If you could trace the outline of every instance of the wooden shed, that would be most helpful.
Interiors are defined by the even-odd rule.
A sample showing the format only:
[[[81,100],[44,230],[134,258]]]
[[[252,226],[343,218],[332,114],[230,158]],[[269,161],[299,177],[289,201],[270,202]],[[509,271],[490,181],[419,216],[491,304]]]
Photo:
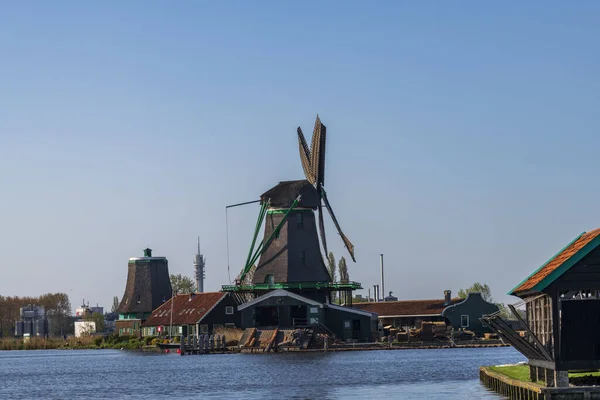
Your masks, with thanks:
[[[558,387],[568,386],[568,370],[600,370],[600,228],[592,231],[582,233],[508,293],[520,297],[525,305],[526,311],[526,335],[524,339],[515,332],[497,315],[488,316],[486,320],[501,336],[529,359],[532,380],[545,380],[547,385]],[[513,306],[509,306],[517,318],[521,318]]]

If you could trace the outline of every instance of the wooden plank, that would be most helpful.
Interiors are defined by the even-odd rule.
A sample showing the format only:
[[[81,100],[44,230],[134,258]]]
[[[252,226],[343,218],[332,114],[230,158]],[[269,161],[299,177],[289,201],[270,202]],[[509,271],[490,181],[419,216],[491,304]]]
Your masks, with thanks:
[[[536,349],[534,345],[519,335],[499,317],[487,321],[489,325],[514,347],[520,352],[528,358],[536,358],[543,359],[544,357],[542,353]]]
[[[553,361],[553,359],[546,349],[539,340],[522,318],[513,305],[509,304],[508,306],[513,314],[517,319],[518,320],[523,323],[526,329],[529,333],[542,354],[543,354],[544,358],[549,361]]]

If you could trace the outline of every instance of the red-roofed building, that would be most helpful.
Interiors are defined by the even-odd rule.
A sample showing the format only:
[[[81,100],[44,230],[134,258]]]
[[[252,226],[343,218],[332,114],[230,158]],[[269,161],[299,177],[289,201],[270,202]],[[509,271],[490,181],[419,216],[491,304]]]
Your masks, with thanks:
[[[220,292],[182,294],[173,297],[152,312],[150,316],[142,323],[142,336],[171,336],[170,327],[173,326],[173,336],[181,335],[212,334],[214,329],[219,327],[240,328],[240,317],[232,294]]]
[[[526,338],[521,338],[513,332],[499,316],[490,317],[487,322],[509,343],[529,359],[532,380],[544,380],[547,385],[560,387],[569,385],[568,370],[600,369],[600,228],[588,232],[583,232],[508,293],[519,297],[525,302],[527,333]]]

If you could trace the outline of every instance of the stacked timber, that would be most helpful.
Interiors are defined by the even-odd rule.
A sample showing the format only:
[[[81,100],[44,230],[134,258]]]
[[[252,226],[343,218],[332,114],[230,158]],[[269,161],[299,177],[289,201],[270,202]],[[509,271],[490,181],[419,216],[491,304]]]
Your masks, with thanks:
[[[409,332],[404,330],[405,329],[400,329],[396,335],[396,340],[399,342],[408,342],[410,338],[410,336]]]
[[[447,339],[448,337],[448,328],[445,322],[433,322],[432,328],[434,337],[437,339]]]
[[[243,347],[252,347],[255,341],[255,337],[254,337],[257,331],[257,329],[256,328],[252,328],[249,333],[245,342],[243,345]]]
[[[433,341],[434,337],[433,324],[432,322],[422,322],[421,329],[421,340],[425,342],[428,342]]]
[[[279,330],[277,327],[273,332],[266,346],[264,351],[267,352],[268,352],[272,349],[274,344],[275,344],[277,336],[279,332]]]

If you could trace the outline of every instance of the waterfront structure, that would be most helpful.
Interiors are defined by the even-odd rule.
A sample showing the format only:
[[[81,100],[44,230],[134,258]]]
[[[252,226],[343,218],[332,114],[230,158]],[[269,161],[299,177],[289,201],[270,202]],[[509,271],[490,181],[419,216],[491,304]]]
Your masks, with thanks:
[[[488,302],[482,298],[481,293],[473,292],[468,294],[466,299],[455,303],[446,307],[442,312],[442,316],[455,330],[464,329],[468,330],[479,336],[485,333],[492,332],[492,330],[482,318],[486,316],[500,311],[498,305]]]
[[[528,358],[532,381],[545,380],[548,386],[564,387],[568,385],[568,370],[600,370],[600,317],[600,237],[600,228],[592,231],[582,233],[508,293],[521,298],[526,310],[526,322],[522,319],[513,305],[508,305],[515,317],[524,323],[526,331],[525,338],[519,335],[497,314],[486,317],[486,322],[506,341]]]
[[[340,306],[335,304],[316,301],[287,290],[277,289],[243,304],[238,307],[241,313],[241,320],[243,328],[277,328],[285,330],[300,329],[311,327],[316,327],[332,333],[339,339],[345,341],[356,341],[367,342],[372,340],[377,330],[377,315],[367,311]]]
[[[134,257],[129,259],[127,281],[125,291],[117,310],[119,317],[115,324],[115,328],[120,335],[139,336],[142,322],[157,308],[171,298],[172,290],[168,268],[168,260],[164,257],[152,257],[152,249],[146,248],[143,257]]]
[[[194,258],[194,268],[196,284],[196,292],[200,293],[204,292],[205,266],[205,257],[201,254],[200,249],[200,239],[198,236],[198,246],[197,253]]]
[[[92,334],[96,333],[96,324],[94,321],[86,320],[80,320],[74,322],[74,331],[75,337],[79,337],[92,335]]]
[[[413,328],[419,328],[423,322],[444,322],[457,330],[461,329],[470,331],[479,336],[492,330],[480,320],[484,316],[498,311],[498,306],[487,302],[482,298],[480,293],[471,293],[466,299],[452,298],[450,290],[444,290],[444,298],[438,299],[410,300],[375,302],[354,303],[353,307],[363,310],[372,312],[377,314],[383,328],[400,328],[406,331]]]
[[[331,304],[331,293],[337,290],[346,304],[350,305],[352,301],[352,290],[361,289],[360,282],[333,282],[324,262],[321,249],[328,255],[324,224],[324,208],[326,208],[352,260],[355,261],[353,245],[342,231],[328,199],[324,187],[326,128],[317,116],[315,123],[310,150],[300,127],[297,132],[301,162],[306,179],[280,182],[260,196],[261,208],[250,250],[244,268],[234,284],[223,286],[223,291],[236,293],[240,303],[240,309],[243,314],[242,323],[243,328],[262,327],[290,328],[300,326],[293,321],[301,321],[304,328],[328,330],[337,336],[371,340],[371,313]],[[264,222],[263,240],[256,246],[260,229]],[[337,318],[341,321],[338,328]]]
[[[44,307],[30,304],[22,308],[21,306],[19,315],[20,319],[15,324],[15,337],[47,337],[49,333],[48,319],[47,318]]]
[[[236,310],[237,304],[231,293],[215,292],[182,294],[173,297],[153,311],[149,317],[142,324],[141,333],[143,337],[154,336],[182,336],[186,337],[204,334],[212,334],[222,328],[240,328],[240,313]]]

